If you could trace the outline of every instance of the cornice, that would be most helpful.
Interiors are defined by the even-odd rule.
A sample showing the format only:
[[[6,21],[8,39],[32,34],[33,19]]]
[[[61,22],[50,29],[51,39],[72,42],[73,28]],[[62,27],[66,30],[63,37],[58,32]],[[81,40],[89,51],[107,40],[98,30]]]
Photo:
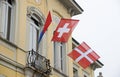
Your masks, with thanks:
[[[80,14],[82,14],[83,10],[76,2],[77,1],[71,0],[59,0],[67,9],[69,14],[72,16]]]

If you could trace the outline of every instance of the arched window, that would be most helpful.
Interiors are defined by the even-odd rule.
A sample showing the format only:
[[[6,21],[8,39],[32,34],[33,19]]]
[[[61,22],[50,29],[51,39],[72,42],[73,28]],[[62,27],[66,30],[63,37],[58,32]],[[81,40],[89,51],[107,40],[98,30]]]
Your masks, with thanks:
[[[28,47],[28,50],[31,50],[38,51],[39,47],[37,46],[39,45],[38,42],[39,33],[40,33],[43,27],[44,20],[43,16],[36,8],[32,7],[30,8],[28,8],[27,15],[27,37],[28,45],[27,43]],[[40,48],[42,48],[42,44],[41,43]]]
[[[14,21],[15,16],[14,18],[15,14],[15,8],[14,10],[15,6],[15,1],[13,0],[0,0],[0,19],[1,17],[0,24],[0,36],[11,42],[15,41],[14,40],[14,34],[15,33],[14,30],[15,32],[14,28],[15,30],[14,26],[15,28]]]

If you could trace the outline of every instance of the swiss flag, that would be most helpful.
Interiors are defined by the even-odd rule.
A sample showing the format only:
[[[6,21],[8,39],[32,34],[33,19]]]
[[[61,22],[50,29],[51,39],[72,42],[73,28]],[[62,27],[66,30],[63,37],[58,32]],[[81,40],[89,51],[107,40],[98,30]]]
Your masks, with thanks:
[[[84,42],[82,43],[77,47],[70,53],[67,55],[77,62],[85,69],[86,68],[95,61],[99,59],[100,58],[88,45]]]
[[[52,39],[52,41],[63,42],[67,42],[72,32],[76,26],[78,24],[79,20],[69,19],[61,19],[61,20],[56,29],[54,33],[54,35]]]

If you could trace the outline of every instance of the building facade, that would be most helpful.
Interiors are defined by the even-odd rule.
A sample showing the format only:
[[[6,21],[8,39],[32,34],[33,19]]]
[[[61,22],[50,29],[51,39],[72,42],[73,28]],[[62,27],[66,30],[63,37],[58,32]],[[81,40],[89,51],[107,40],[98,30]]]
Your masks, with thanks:
[[[0,24],[0,77],[73,77],[74,73],[72,72],[74,71],[73,66],[73,61],[65,55],[68,53],[72,50],[72,38],[70,38],[68,42],[64,43],[52,42],[51,39],[56,28],[61,18],[68,18],[68,19],[75,15],[81,14],[84,10],[73,0],[0,0],[0,19],[1,17]],[[47,16],[49,11],[51,12],[52,18],[52,23],[45,34],[40,43],[39,45],[38,43],[38,38],[40,33],[43,28]]]

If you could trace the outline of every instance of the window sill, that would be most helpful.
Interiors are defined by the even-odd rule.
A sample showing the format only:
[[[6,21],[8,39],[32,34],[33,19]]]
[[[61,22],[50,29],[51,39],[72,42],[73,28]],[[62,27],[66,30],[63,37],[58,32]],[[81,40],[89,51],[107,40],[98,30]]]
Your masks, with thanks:
[[[13,43],[7,40],[0,36],[0,41],[2,41],[12,47],[17,48],[25,52],[26,52],[26,51],[22,49]]]
[[[18,47],[16,45],[9,41],[0,36],[0,40],[1,40],[8,44],[13,46],[14,47]]]
[[[67,75],[55,68],[53,68],[53,71],[61,75],[61,77],[69,77]]]

